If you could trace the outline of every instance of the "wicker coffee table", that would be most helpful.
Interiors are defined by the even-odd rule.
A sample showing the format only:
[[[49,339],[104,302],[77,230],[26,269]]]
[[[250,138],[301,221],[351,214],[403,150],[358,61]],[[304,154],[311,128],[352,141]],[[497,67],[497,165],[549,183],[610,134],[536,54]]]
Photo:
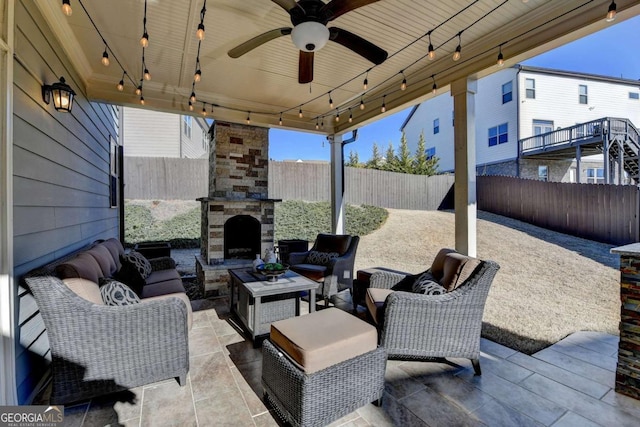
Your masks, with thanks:
[[[277,321],[300,315],[300,300],[301,292],[309,291],[309,311],[314,313],[315,307],[317,283],[292,271],[288,271],[276,281],[268,281],[261,274],[245,268],[245,269],[229,269],[231,292],[230,303],[231,311],[237,315],[245,328],[251,335],[254,345],[258,345],[260,341],[256,338],[269,334],[271,323]]]

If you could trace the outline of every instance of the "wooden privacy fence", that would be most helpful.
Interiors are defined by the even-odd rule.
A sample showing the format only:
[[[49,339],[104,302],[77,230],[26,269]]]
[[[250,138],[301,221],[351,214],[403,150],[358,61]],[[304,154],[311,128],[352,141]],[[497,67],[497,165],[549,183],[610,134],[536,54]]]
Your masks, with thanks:
[[[619,245],[640,241],[639,216],[638,218],[640,200],[638,187],[632,186],[602,185],[548,182],[500,176],[478,176],[477,181],[477,197],[479,209],[526,222],[548,229],[592,240]]]
[[[404,209],[431,210],[453,207],[452,189],[454,178],[450,175],[434,176],[430,177],[356,168],[345,167],[345,198],[348,204],[365,204],[383,207]],[[208,195],[208,160],[202,159],[125,157],[125,199],[191,200]],[[330,200],[331,183],[330,168],[328,163],[269,161],[269,197],[286,200],[326,201]]]

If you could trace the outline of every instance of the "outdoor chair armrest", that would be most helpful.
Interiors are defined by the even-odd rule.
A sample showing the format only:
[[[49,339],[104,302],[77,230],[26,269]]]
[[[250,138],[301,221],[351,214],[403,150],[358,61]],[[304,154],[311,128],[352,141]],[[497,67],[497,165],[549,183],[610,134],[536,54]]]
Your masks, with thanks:
[[[292,265],[303,264],[309,253],[309,251],[304,251],[306,252],[293,252],[289,253],[289,264]]]
[[[406,274],[396,273],[385,271],[377,271],[371,275],[369,283],[371,288],[375,288],[390,289],[410,274]]]
[[[158,271],[172,269],[176,269],[176,263],[174,259],[170,257],[164,256],[166,257],[161,257],[148,259],[152,267],[152,271]]]

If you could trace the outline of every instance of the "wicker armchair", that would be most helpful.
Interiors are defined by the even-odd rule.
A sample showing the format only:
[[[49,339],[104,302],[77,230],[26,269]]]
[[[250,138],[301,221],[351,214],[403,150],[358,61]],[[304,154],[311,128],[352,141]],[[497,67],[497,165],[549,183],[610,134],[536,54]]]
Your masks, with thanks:
[[[479,359],[482,318],[486,299],[492,282],[500,266],[492,261],[482,261],[467,280],[453,291],[439,295],[429,295],[400,291],[390,292],[384,301],[382,316],[379,316],[378,324],[380,345],[385,348],[390,359],[411,360],[426,360],[450,357],[471,359],[476,374],[481,375]],[[370,280],[370,288],[390,289],[409,275],[381,271],[373,274]]]
[[[317,295],[325,300],[325,306],[328,306],[330,297],[345,289],[353,290],[353,272],[356,253],[360,236],[324,234],[318,234],[313,246],[308,252],[293,252],[289,254],[290,268],[297,273],[319,283]],[[339,255],[330,259],[325,263],[312,263],[309,256],[313,253],[333,253]]]
[[[170,378],[177,377],[181,385],[185,384],[189,366],[187,310],[186,304],[178,298],[148,301],[126,306],[97,305],[80,297],[57,278],[48,276],[25,277],[26,284],[36,300],[46,328],[52,356],[52,388],[51,403],[65,404]]]

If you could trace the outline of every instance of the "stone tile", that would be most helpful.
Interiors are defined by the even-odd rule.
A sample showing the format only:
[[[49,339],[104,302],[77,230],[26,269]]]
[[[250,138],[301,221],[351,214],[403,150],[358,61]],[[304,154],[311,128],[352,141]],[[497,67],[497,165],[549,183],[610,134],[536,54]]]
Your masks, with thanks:
[[[553,345],[551,348],[555,351],[565,354],[574,358],[591,364],[615,373],[617,362],[617,358],[603,355],[602,353],[590,350],[580,345],[574,343],[569,340],[563,340]]]
[[[102,396],[92,400],[90,404],[86,415],[83,424],[88,426],[117,424],[134,419],[139,419],[141,415],[142,399],[143,388],[137,388],[130,391],[125,391]]]
[[[213,299],[202,299],[198,300],[191,300],[192,312],[203,312],[209,315],[217,317],[216,308],[220,306],[220,301]]]
[[[243,364],[230,368],[237,385],[252,416],[266,412],[268,410],[262,399],[263,391],[261,382],[262,362],[258,361],[255,362]]]
[[[429,388],[452,402],[465,411],[470,413],[494,400],[491,396],[458,377],[448,372],[444,372],[440,374],[429,376],[424,380],[424,384]]]
[[[388,414],[384,411],[383,407],[379,407],[372,404],[368,404],[358,409],[357,411],[361,418],[363,418],[370,425],[378,427],[392,427],[395,425],[393,421]]]
[[[401,404],[418,417],[430,427],[435,427],[439,426],[448,427],[453,425],[458,426],[480,426],[485,425],[473,416],[469,414],[450,401],[431,389],[424,389],[400,400]]]
[[[533,372],[506,359],[502,359],[488,354],[481,354],[480,363],[482,371],[492,372],[492,373],[513,383],[517,383],[523,380],[532,374]]]
[[[204,327],[196,329],[192,329],[189,334],[189,355],[194,356],[216,352],[221,350],[220,344],[214,331],[213,327]]]
[[[576,390],[598,399],[605,395],[611,389],[607,386],[576,374],[567,371],[556,366],[535,358],[520,353],[516,353],[507,359],[510,361],[562,384],[566,385]]]
[[[601,332],[578,331],[563,339],[561,342],[567,342],[578,345],[589,350],[608,356],[617,355],[619,341],[619,337],[614,335],[608,334]]]
[[[165,382],[145,387],[143,391],[142,417],[140,425],[153,427],[168,426],[197,426],[196,416],[193,403],[191,385],[189,379],[186,385],[182,387],[178,385],[175,381],[169,382]]]
[[[622,409],[627,412],[636,417],[640,420],[640,400],[637,400],[619,393],[617,393],[612,388],[605,396],[600,400],[608,404]]]
[[[503,358],[505,359],[514,354],[518,352],[517,351],[507,347],[484,338],[481,338],[480,345],[481,352],[490,354],[497,357]]]
[[[620,409],[609,405],[599,400],[586,395],[561,384],[544,377],[538,374],[535,374],[523,381],[522,386],[541,396],[544,396],[567,409],[577,413],[586,418],[601,425],[612,426],[637,426],[640,420],[632,416]]]
[[[241,364],[254,362],[262,360],[262,347],[255,348],[250,340],[247,339],[237,334],[235,335],[227,335],[219,338],[222,350],[228,360],[229,366],[234,366]]]
[[[259,415],[253,416],[253,420],[256,426],[257,427],[278,427],[279,425],[277,420],[276,422],[277,416],[275,413],[270,412],[266,412]]]
[[[503,379],[490,372],[483,373],[483,376],[474,376],[472,371],[463,371],[459,376],[493,397],[505,405],[514,409],[526,415],[543,424],[548,425],[554,422],[562,416],[566,410],[557,404],[538,395],[518,385]]]
[[[224,393],[215,393],[209,398],[195,402],[195,407],[199,426],[204,426],[218,425],[223,426],[253,426],[253,420],[246,405],[245,405],[239,390],[235,386]]]
[[[611,388],[615,387],[615,374],[608,370],[604,369],[562,353],[556,351],[551,348],[547,348],[533,355],[534,358],[539,359],[568,371],[590,379]]]
[[[569,411],[559,420],[553,424],[553,427],[598,427],[599,425],[581,416]]]
[[[83,425],[86,414],[90,404],[89,402],[71,406],[65,406],[64,411],[64,423],[65,427],[80,427]],[[43,405],[48,403],[42,402]]]
[[[392,421],[392,425],[397,426],[404,426],[419,427],[423,426],[428,427],[428,425],[416,415],[410,411],[407,407],[403,405],[396,399],[388,393],[384,393],[383,397],[382,410]]]
[[[229,335],[241,335],[245,333],[242,325],[235,318],[221,319],[211,319],[210,317],[212,326],[214,329],[217,336],[221,337]],[[247,337],[249,336],[247,333]]]
[[[206,312],[204,311],[195,311],[197,312],[193,312],[193,319],[192,330],[204,327],[211,327],[210,319]]]
[[[476,410],[473,414],[477,418],[484,423],[492,427],[510,427],[514,426],[523,427],[538,427],[543,425],[524,414],[509,407],[494,399],[492,399],[484,405]]]
[[[238,390],[235,379],[228,364],[222,352],[216,352],[190,358],[190,373],[191,387],[193,391],[193,398],[196,402],[200,400],[209,399],[218,394],[223,394],[228,392],[232,389]]]
[[[411,377],[411,375],[401,368],[388,366],[385,372],[385,384],[384,388],[386,392],[398,399],[402,398],[425,388],[424,384]]]
[[[410,375],[413,379],[423,383],[431,376],[438,376],[445,373],[453,376],[465,369],[460,366],[434,362],[403,362],[397,366]],[[392,366],[391,361],[387,361],[387,371]]]
[[[361,416],[355,411],[354,411],[329,424],[328,425],[327,427],[336,427],[350,425],[352,426],[356,424],[350,424],[352,423]]]

